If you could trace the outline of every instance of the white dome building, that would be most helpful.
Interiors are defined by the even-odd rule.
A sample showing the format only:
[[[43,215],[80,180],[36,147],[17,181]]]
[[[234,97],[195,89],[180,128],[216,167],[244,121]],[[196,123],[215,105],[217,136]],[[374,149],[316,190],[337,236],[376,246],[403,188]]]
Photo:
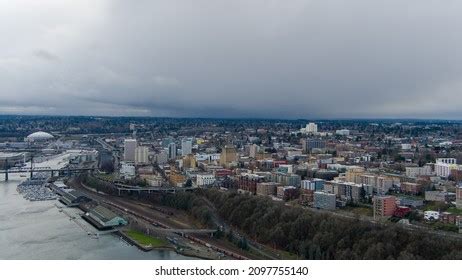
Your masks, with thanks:
[[[41,141],[47,141],[55,138],[54,137],[54,136],[46,132],[40,131],[33,133],[27,136],[26,139],[26,140],[30,142]]]

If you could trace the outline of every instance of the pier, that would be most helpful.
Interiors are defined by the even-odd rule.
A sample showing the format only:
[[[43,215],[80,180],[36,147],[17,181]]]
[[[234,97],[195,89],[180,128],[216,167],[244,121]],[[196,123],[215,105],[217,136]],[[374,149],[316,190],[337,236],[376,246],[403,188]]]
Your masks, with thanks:
[[[84,231],[90,236],[93,238],[97,238],[102,235],[113,234],[111,233],[116,233],[120,230],[117,229],[113,229],[104,231],[94,231],[90,228],[89,224],[80,219],[81,217],[80,215],[71,213],[65,209],[66,207],[61,206],[57,204],[55,204],[56,207],[69,218],[69,220],[74,222]]]

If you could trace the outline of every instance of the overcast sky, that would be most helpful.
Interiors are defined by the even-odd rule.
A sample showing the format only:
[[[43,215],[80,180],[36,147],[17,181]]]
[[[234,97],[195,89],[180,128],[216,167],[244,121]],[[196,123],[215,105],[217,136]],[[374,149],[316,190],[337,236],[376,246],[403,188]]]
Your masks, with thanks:
[[[373,117],[462,118],[462,1],[458,0],[229,0],[138,0],[134,1],[64,0],[0,0],[0,114],[117,115],[135,115],[197,117],[337,118]]]

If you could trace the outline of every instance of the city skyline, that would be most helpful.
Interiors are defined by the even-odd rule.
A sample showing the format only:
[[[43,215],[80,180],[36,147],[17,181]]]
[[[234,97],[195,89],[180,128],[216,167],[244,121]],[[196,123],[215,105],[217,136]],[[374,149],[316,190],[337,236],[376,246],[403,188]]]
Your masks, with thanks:
[[[3,35],[0,39],[0,114],[129,116],[306,119],[406,118],[425,119],[460,119],[462,68],[460,29],[462,23],[458,14],[462,4],[453,1],[445,3],[413,1],[406,2],[390,1],[382,5],[362,0],[347,1],[296,1],[289,4],[283,1],[224,2],[202,1],[191,3],[187,1],[140,1],[135,4],[118,1],[31,1],[0,2],[0,29]]]

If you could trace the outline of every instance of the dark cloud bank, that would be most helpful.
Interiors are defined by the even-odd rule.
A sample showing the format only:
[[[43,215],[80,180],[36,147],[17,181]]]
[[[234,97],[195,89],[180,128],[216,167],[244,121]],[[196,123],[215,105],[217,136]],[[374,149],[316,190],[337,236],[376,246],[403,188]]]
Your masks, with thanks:
[[[462,118],[462,9],[462,1],[440,1],[420,0],[400,1],[340,0],[294,1],[270,0],[123,1],[17,0],[0,3],[0,114],[139,115],[197,117],[340,118],[371,117]]]

